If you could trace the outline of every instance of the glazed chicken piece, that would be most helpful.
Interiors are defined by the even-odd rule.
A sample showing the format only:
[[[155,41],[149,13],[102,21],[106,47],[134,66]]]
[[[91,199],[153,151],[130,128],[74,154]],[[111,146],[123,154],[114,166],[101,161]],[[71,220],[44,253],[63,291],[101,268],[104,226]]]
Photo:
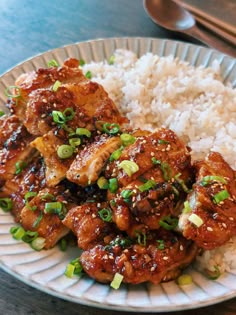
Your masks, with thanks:
[[[11,95],[21,95],[18,97],[10,97],[7,105],[10,110],[18,116],[21,121],[24,121],[25,117],[27,104],[29,99],[29,96],[31,92],[38,89],[47,88],[51,89],[51,88],[57,80],[62,83],[77,82],[77,83],[85,79],[84,75],[79,67],[79,61],[75,59],[71,58],[66,60],[64,64],[60,67],[41,68],[35,71],[25,73],[18,77],[14,85],[18,87],[15,91],[11,91]]]
[[[21,210],[21,220],[20,222],[25,230],[36,231],[38,232],[39,236],[45,238],[45,249],[51,248],[64,236],[68,234],[69,230],[62,222],[66,214],[71,208],[75,206],[75,202],[68,191],[67,192],[63,186],[62,187],[52,188],[46,188],[37,193],[33,198],[27,200],[25,207]]]
[[[12,178],[15,174],[17,170],[17,163],[26,163],[30,162],[35,151],[29,144],[33,139],[32,135],[29,134],[24,126],[20,122],[16,116],[10,116],[4,119],[6,120],[1,124],[0,131],[0,177],[2,182]]]
[[[72,154],[72,157],[66,158],[59,158],[57,151],[60,146],[65,144],[68,145],[68,138],[64,130],[60,129],[61,130],[55,129],[42,136],[35,139],[30,145],[34,148],[38,150],[43,158],[46,166],[46,170],[45,174],[47,186],[52,187],[58,184],[62,180],[66,177],[66,173],[70,166],[74,158],[75,154]]]
[[[25,195],[29,192],[37,192],[45,187],[46,184],[45,179],[45,167],[42,158],[37,155],[29,164],[24,167],[20,173],[16,175],[11,179],[6,181],[4,186],[0,190],[0,197],[7,197],[11,199],[13,206],[11,211],[14,217],[16,222],[20,222],[21,212],[25,204]]]
[[[111,221],[111,210],[110,210],[107,202],[95,202],[97,203],[88,202],[76,207],[71,209],[67,214],[65,218],[62,222],[67,227],[77,236],[78,243],[78,247],[82,249],[86,250],[91,247],[103,240],[106,235],[111,233],[115,230],[114,226]]]
[[[235,172],[226,162],[219,153],[212,152],[207,156],[205,160],[196,162],[195,166],[197,173],[196,183],[193,186],[193,191],[187,196],[188,204],[187,211],[185,208],[179,220],[179,226],[183,234],[187,239],[191,239],[200,247],[207,250],[209,249],[213,249],[226,243],[232,236],[236,235],[236,185]]]
[[[120,147],[121,143],[120,137],[110,137],[105,134],[103,134],[96,137],[93,142],[88,145],[82,150],[78,153],[76,157],[66,174],[67,179],[77,184],[82,186],[86,186],[96,182],[108,159],[111,153]]]
[[[26,116],[24,123],[29,132],[38,136],[46,133],[55,126],[52,116],[52,111],[57,111],[64,112],[69,110],[73,110],[74,115],[73,119],[69,119],[66,124],[70,128],[75,131],[77,127],[85,128],[91,131],[95,130],[96,121],[106,121],[104,122],[123,124],[128,120],[120,115],[115,105],[101,85],[86,79],[78,83],[63,84],[55,90],[49,89],[39,89],[32,92],[29,96],[29,100],[27,105]]]
[[[102,242],[90,249],[83,252],[79,258],[85,272],[91,277],[100,282],[111,282],[117,272],[122,275],[124,283],[136,284],[148,281],[157,284],[163,281],[168,281],[177,278],[181,272],[181,270],[190,264],[196,256],[198,252],[197,246],[192,242],[187,240],[180,235],[162,229],[147,235],[141,235],[142,241],[132,240],[119,234],[108,243]]]
[[[178,216],[181,206],[188,191],[192,184],[194,174],[192,170],[190,156],[188,150],[179,138],[172,131],[165,129],[161,129],[154,133],[142,136],[137,136],[135,143],[125,147],[118,159],[108,164],[105,171],[105,178],[117,178],[119,188],[115,194],[108,193],[108,198],[111,202],[111,206],[113,211],[113,220],[117,225],[120,230],[125,231],[132,236],[136,226],[142,226],[146,229],[158,229],[160,220],[164,217],[171,215]]]

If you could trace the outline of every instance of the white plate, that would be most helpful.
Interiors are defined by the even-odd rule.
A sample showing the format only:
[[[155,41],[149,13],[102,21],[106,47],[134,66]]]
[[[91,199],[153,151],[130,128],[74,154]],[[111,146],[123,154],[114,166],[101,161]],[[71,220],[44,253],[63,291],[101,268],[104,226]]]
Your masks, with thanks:
[[[4,270],[27,284],[50,294],[64,299],[82,304],[109,309],[140,312],[157,312],[196,308],[217,303],[236,296],[236,273],[227,273],[215,281],[208,280],[194,269],[190,270],[194,283],[189,286],[178,287],[174,281],[158,285],[146,284],[136,286],[124,285],[117,291],[112,289],[107,285],[100,284],[87,277],[68,279],[63,274],[66,266],[69,261],[77,256],[77,250],[70,250],[63,253],[56,247],[52,250],[37,252],[32,250],[27,244],[14,240],[9,233],[9,229],[14,223],[12,215],[0,212],[0,260],[1,266]],[[209,66],[215,58],[220,62],[224,81],[236,86],[236,60],[215,51],[194,45],[173,41],[148,38],[111,38],[79,43],[53,50],[37,56],[18,65],[0,78],[0,104],[4,104],[6,99],[4,92],[5,88],[14,84],[14,80],[23,72],[27,72],[40,67],[46,67],[49,60],[56,59],[60,64],[68,57],[82,58],[87,62],[108,59],[116,48],[125,48],[136,52],[139,56],[147,52],[152,52],[161,56],[166,56],[171,54],[196,66]]]

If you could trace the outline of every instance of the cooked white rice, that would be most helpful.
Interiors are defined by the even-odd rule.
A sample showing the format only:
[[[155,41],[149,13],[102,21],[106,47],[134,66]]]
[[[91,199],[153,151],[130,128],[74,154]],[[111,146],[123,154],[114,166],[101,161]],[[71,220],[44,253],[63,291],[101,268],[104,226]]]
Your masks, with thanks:
[[[153,131],[161,126],[170,128],[192,148],[192,159],[202,158],[210,151],[216,151],[222,154],[225,160],[236,170],[236,90],[229,86],[225,86],[221,81],[219,64],[215,61],[211,68],[194,67],[187,63],[171,57],[161,57],[148,53],[138,59],[134,53],[126,50],[116,50],[113,66],[105,62],[86,64],[83,68],[84,73],[91,71],[93,80],[102,84],[121,112],[129,118],[132,127],[145,129]],[[197,258],[199,269],[205,269],[214,270],[214,266],[218,265],[221,272],[236,269],[236,236],[227,244],[213,251],[205,251],[203,255]]]

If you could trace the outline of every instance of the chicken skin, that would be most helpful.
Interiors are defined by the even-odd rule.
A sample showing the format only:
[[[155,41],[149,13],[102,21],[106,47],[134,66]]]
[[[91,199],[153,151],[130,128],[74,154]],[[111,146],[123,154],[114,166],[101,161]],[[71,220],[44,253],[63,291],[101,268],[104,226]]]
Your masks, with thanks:
[[[111,240],[107,238],[109,242],[102,242],[90,249],[83,252],[79,258],[85,272],[91,277],[100,282],[111,282],[117,272],[122,275],[124,283],[129,283],[136,284],[149,281],[155,284],[165,281],[169,281],[176,278],[180,274],[182,269],[191,263],[196,256],[198,252],[197,246],[192,242],[187,240],[180,235],[164,230],[159,230],[147,235],[141,235],[142,241],[137,242],[137,240],[130,239],[119,234]]]
[[[188,196],[187,200],[189,209],[184,210],[179,220],[179,226],[183,234],[187,239],[191,239],[200,247],[204,249],[213,249],[226,243],[232,236],[236,235],[236,186],[235,171],[227,164],[219,153],[213,152],[207,156],[205,160],[196,162],[195,167],[197,171],[197,175],[196,182],[193,186],[193,190]]]

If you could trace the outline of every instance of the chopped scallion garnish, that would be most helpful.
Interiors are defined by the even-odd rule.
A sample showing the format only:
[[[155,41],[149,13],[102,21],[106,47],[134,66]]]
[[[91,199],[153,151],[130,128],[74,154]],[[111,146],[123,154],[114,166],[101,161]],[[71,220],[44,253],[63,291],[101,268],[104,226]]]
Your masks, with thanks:
[[[117,178],[111,178],[110,180],[109,178],[108,184],[108,188],[111,193],[116,193],[118,189],[118,182]]]
[[[91,79],[92,77],[92,72],[91,71],[87,71],[85,75],[85,76],[87,79]]]
[[[102,131],[108,134],[112,135],[116,135],[118,132],[119,134],[120,128],[119,124],[113,123],[104,123],[102,127]]]
[[[204,186],[205,186],[211,183],[212,182],[220,182],[224,184],[227,184],[227,182],[224,177],[221,176],[210,175],[203,177],[203,179],[201,181],[201,185]]]
[[[56,201],[54,202],[50,202],[45,204],[44,213],[49,214],[57,214],[61,220],[63,220],[67,212],[67,211],[63,203],[61,202]]]
[[[57,154],[59,158],[64,159],[70,158],[73,154],[74,152],[74,148],[70,145],[62,145],[60,146],[59,146],[57,150]]]
[[[157,248],[161,250],[163,250],[165,247],[164,240],[157,240],[158,245]]]
[[[128,160],[124,160],[118,164],[118,168],[121,169],[123,169],[126,174],[130,177],[139,170],[139,166],[133,161]]]
[[[70,146],[74,147],[74,148],[80,145],[81,143],[81,139],[79,138],[73,138],[69,139],[69,142]]]
[[[12,98],[17,98],[21,97],[21,90],[19,86],[9,86],[4,92],[7,97]]]
[[[191,212],[192,210],[188,201],[185,201],[184,203],[184,207],[182,213],[185,214]]]
[[[8,212],[12,210],[13,206],[13,203],[11,199],[9,198],[0,198],[0,207],[4,212]]]
[[[87,136],[85,137],[89,138],[91,137],[91,133],[88,129],[84,128],[77,128],[76,130],[76,134],[80,136]]]
[[[124,277],[120,273],[116,273],[110,285],[112,288],[117,290],[117,288],[118,290],[122,282]]]
[[[84,59],[80,59],[79,61],[79,65],[82,66],[86,65],[85,64],[85,60]]]
[[[115,61],[115,56],[113,55],[111,55],[108,61],[109,66],[110,65],[113,65]]]
[[[100,210],[99,209],[98,213],[101,219],[106,222],[111,222],[112,220],[112,213],[111,209],[105,208],[104,208]]]
[[[15,174],[17,175],[21,173],[23,169],[25,169],[27,167],[27,163],[24,161],[19,161],[15,163]]]
[[[183,274],[179,276],[177,280],[178,285],[187,285],[192,284],[192,279],[191,275],[185,274]]]
[[[121,139],[123,145],[126,146],[133,144],[136,140],[137,139],[133,136],[127,133],[124,133],[120,135],[120,139]]]
[[[0,111],[0,117],[4,116],[5,114],[5,112],[1,110]]]
[[[156,186],[156,182],[153,180],[148,180],[148,181],[144,183],[145,184],[139,186],[138,189],[142,192],[146,191],[155,187]]]
[[[97,184],[100,189],[108,189],[109,185],[108,184],[108,180],[103,176],[102,176],[97,180]]]
[[[137,237],[137,241],[139,245],[144,246],[146,246],[146,241],[147,237],[145,233],[143,232],[135,231],[135,236]]]
[[[35,220],[33,224],[33,228],[37,228],[39,225],[43,217],[43,212],[41,211],[39,215],[36,220]]]
[[[31,246],[34,250],[39,251],[43,249],[45,245],[46,241],[46,239],[42,237],[38,237],[31,242]]]
[[[118,160],[121,155],[124,148],[122,145],[120,148],[114,151],[111,155],[109,159],[111,161]]]
[[[74,275],[81,276],[83,269],[81,264],[79,260],[79,258],[72,260],[67,266],[65,271],[64,273],[67,277],[72,278],[73,276]]]
[[[47,63],[48,68],[49,67],[57,67],[60,65],[58,63],[55,59],[53,59],[51,60]]]
[[[188,218],[188,220],[192,223],[197,227],[200,227],[204,222],[201,217],[197,215],[194,213],[192,213]]]
[[[178,224],[178,219],[174,217],[168,216],[164,216],[159,222],[160,226],[167,230],[172,230],[176,228]]]
[[[230,197],[230,195],[228,191],[227,190],[223,190],[219,192],[213,196],[213,202],[217,204],[218,204],[223,201],[229,197]]]
[[[61,82],[58,80],[57,79],[53,85],[52,89],[55,93],[61,85]]]

